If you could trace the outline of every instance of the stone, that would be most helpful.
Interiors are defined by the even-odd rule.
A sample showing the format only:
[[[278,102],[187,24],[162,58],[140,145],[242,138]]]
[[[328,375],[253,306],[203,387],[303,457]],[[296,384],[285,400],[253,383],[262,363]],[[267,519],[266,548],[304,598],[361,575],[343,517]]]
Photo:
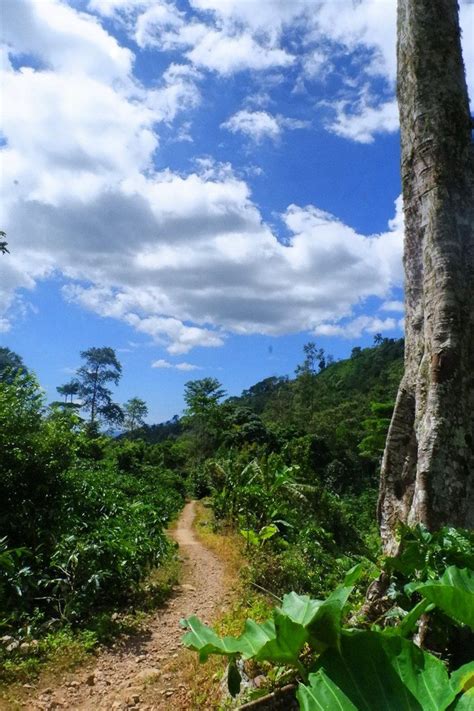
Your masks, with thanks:
[[[143,683],[147,681],[160,675],[161,671],[155,667],[148,667],[143,669],[134,676],[134,682],[141,682]]]

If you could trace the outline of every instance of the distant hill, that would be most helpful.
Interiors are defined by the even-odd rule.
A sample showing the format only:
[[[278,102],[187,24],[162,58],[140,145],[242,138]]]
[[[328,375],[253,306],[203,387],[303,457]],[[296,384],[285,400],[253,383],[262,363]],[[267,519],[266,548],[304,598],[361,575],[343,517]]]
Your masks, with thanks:
[[[249,408],[267,424],[294,426],[303,431],[321,433],[337,427],[343,421],[358,419],[356,430],[360,433],[363,419],[370,415],[370,403],[375,402],[389,402],[394,400],[403,371],[404,340],[384,339],[379,345],[362,349],[354,348],[350,358],[331,363],[322,371],[305,378],[301,376],[291,379],[285,375],[268,377],[243,391],[241,395],[228,398],[226,402],[229,406]],[[179,417],[175,416],[170,420],[164,423],[147,426],[138,431],[136,435],[151,443],[158,443],[168,439],[177,439],[184,430]]]
[[[318,373],[291,379],[287,377],[271,377],[263,380],[244,391],[240,397],[229,398],[236,405],[250,408],[267,422],[272,421],[301,423],[301,411],[305,409],[304,399],[310,419],[302,423],[305,429],[311,429],[312,420],[325,412],[336,409],[349,403],[357,403],[357,411],[361,408],[369,412],[370,403],[374,401],[389,401],[394,400],[403,371],[404,340],[384,339],[379,345],[367,348],[354,348],[350,358],[332,363]]]

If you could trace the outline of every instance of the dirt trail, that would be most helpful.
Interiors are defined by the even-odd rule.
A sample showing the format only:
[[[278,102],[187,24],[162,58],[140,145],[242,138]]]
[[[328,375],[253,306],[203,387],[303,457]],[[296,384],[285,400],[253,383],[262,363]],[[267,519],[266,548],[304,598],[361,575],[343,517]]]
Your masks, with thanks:
[[[104,711],[118,711],[134,709],[141,711],[157,711],[187,709],[185,685],[181,681],[175,668],[183,632],[179,625],[180,618],[195,614],[208,623],[227,598],[223,563],[197,539],[192,528],[195,515],[195,501],[185,505],[176,528],[171,534],[179,545],[181,555],[184,559],[181,584],[171,599],[147,621],[147,631],[126,638],[113,648],[100,653],[94,666],[71,675],[55,688],[47,689],[24,705],[27,709],[66,709]]]

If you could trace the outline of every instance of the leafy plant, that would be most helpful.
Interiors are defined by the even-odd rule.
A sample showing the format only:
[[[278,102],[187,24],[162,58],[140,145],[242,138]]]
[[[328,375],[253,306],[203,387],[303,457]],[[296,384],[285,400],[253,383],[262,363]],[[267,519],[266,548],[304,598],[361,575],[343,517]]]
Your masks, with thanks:
[[[460,569],[451,565],[443,574],[439,580],[417,583],[412,583],[406,586],[405,590],[409,593],[417,592],[427,600],[435,605],[456,622],[467,625],[474,631],[474,571],[467,569]]]
[[[195,617],[184,622],[189,630],[182,640],[186,646],[198,652],[202,662],[211,654],[223,654],[230,657],[232,670],[230,692],[238,690],[236,657],[287,665],[294,668],[302,680],[298,687],[297,698],[303,711],[314,711],[339,708],[343,711],[391,711],[443,711],[449,708],[463,709],[472,697],[474,686],[474,664],[464,665],[450,676],[443,662],[405,637],[412,629],[417,619],[437,603],[452,620],[470,623],[474,602],[474,575],[472,571],[449,568],[440,579],[431,583],[416,583],[410,591],[425,595],[426,601],[415,605],[409,623],[405,620],[401,629],[375,626],[368,630],[342,627],[342,620],[345,606],[357,580],[362,573],[362,566],[357,566],[348,573],[343,584],[323,601],[291,593],[284,597],[282,605],[274,610],[272,619],[259,624],[247,619],[244,632],[237,638],[219,636]]]
[[[252,545],[258,547],[262,546],[266,541],[272,538],[278,533],[279,529],[275,524],[271,524],[262,527],[258,532],[248,529],[241,529],[240,532],[245,539],[248,545]]]

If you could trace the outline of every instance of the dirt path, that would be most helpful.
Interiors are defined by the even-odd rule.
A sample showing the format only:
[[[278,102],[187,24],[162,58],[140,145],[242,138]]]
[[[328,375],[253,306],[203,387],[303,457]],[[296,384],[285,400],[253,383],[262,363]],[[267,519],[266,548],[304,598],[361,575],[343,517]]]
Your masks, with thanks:
[[[172,534],[180,548],[180,552],[184,559],[181,585],[165,606],[149,618],[146,631],[125,639],[114,648],[100,653],[94,666],[71,675],[56,688],[47,689],[24,706],[29,709],[66,709],[104,711],[121,711],[127,709],[135,709],[141,711],[168,711],[188,708],[186,701],[186,689],[176,670],[176,662],[181,645],[182,630],[179,626],[179,619],[195,614],[208,623],[226,600],[224,568],[220,560],[197,539],[192,528],[195,515],[195,501],[186,505]]]

